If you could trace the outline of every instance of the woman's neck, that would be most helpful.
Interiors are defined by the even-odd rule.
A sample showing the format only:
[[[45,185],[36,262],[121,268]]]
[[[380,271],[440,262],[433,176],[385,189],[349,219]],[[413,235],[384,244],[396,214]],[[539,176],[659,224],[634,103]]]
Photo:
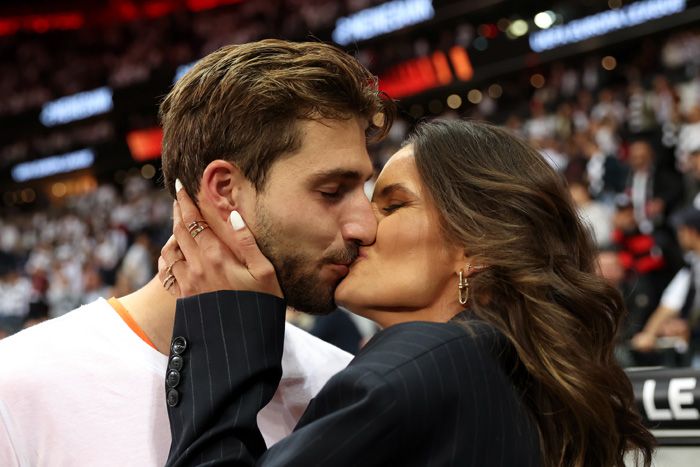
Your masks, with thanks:
[[[416,309],[377,307],[360,310],[350,310],[354,313],[369,319],[373,321],[383,328],[406,322],[424,321],[429,322],[443,323],[449,321],[464,310],[464,306],[460,305],[456,300],[451,300],[450,303],[446,303],[440,302],[428,307]]]

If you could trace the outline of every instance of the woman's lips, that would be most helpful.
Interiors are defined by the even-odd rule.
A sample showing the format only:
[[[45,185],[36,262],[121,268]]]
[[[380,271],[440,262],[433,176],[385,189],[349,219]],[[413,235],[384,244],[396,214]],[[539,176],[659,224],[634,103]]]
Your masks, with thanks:
[[[346,276],[349,272],[349,267],[348,265],[332,263],[328,264],[329,268],[335,272],[341,277],[342,277]]]

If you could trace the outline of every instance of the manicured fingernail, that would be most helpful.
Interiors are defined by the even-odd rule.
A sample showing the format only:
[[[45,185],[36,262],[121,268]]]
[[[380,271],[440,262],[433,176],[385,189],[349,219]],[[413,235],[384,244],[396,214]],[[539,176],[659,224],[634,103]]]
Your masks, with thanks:
[[[245,223],[239,213],[235,210],[233,210],[230,215],[229,219],[232,226],[234,230],[240,230],[244,228],[245,227]]]
[[[176,193],[177,192],[179,192],[182,188],[182,184],[179,179],[176,179],[175,184]]]

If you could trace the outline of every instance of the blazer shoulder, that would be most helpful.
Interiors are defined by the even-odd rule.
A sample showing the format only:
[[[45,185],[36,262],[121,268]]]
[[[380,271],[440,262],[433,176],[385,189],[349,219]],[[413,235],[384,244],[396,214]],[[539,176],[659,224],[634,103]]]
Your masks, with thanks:
[[[492,326],[477,320],[456,320],[446,323],[412,322],[395,325],[382,331],[375,336],[350,364],[350,366],[359,366],[372,371],[377,374],[386,376],[398,370],[403,371],[403,367],[410,364],[415,367],[418,362],[430,366],[437,357],[437,366],[449,366],[451,362],[470,360],[487,360],[492,361],[504,353],[507,347],[505,337]],[[449,360],[443,357],[450,356]]]
[[[505,338],[490,325],[474,320],[462,322],[438,323],[413,322],[394,326],[379,333],[346,368],[334,376],[311,403],[295,432],[287,441],[273,447],[273,451],[296,452],[286,444],[295,440],[301,453],[306,453],[311,443],[321,439],[325,446],[346,445],[354,452],[372,451],[373,459],[357,459],[358,453],[344,456],[358,462],[351,464],[319,463],[313,465],[477,465],[502,466],[539,465],[536,461],[524,463],[537,458],[537,434],[517,391],[504,368]],[[312,465],[311,461],[303,463],[280,462],[279,465]]]

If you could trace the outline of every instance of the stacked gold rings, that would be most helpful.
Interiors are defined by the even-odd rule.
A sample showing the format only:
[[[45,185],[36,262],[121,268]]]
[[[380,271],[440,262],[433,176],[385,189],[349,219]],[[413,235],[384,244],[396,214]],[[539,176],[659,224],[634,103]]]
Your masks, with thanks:
[[[169,274],[163,282],[163,287],[167,290],[176,282],[176,278],[173,274]]]
[[[187,228],[192,237],[193,238],[197,238],[195,237],[204,230],[210,227],[208,225],[205,221],[194,221],[189,224],[188,224]]]

